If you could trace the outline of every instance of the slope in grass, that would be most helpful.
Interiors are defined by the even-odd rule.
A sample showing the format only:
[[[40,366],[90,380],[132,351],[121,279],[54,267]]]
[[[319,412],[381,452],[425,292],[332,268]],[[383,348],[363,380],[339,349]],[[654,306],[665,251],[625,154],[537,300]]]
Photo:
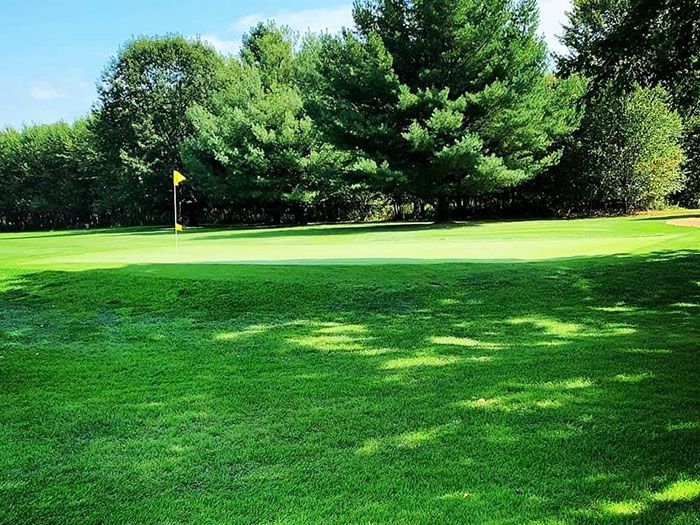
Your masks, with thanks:
[[[0,523],[697,523],[700,510],[700,375],[697,352],[700,339],[700,253],[689,248],[692,237],[667,237],[654,253],[623,253],[517,264],[504,262],[407,265],[255,265],[135,264],[29,265],[21,240],[13,240],[14,262],[4,265],[0,307]],[[90,236],[61,236],[66,257],[73,242],[87,242]],[[666,236],[666,225],[650,221],[644,234]],[[267,237],[278,253],[285,253],[288,237]],[[378,233],[345,234],[344,246]],[[104,247],[99,236],[93,253]]]

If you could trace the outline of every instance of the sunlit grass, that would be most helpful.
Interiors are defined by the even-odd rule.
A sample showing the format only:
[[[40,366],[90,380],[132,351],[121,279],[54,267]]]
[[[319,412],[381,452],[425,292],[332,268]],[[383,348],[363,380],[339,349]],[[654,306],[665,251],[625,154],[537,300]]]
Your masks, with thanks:
[[[656,501],[669,502],[690,501],[700,497],[700,481],[694,480],[681,480],[683,481],[678,481],[661,491],[653,495],[653,499]]]
[[[418,356],[395,359],[389,360],[382,366],[387,369],[395,369],[419,367],[425,366],[436,367],[444,366],[456,363],[460,361],[460,357],[450,356],[432,356],[427,355],[423,356]]]
[[[610,514],[616,516],[633,516],[641,514],[649,507],[645,502],[637,501],[622,501],[620,502],[605,503],[601,505],[602,511],[606,514]]]
[[[181,260],[173,258],[165,231],[0,234],[0,523],[13,524],[242,524],[449,523],[499,524],[696,523],[700,514],[700,284],[700,230],[674,227],[654,218],[466,224],[443,227],[373,225],[271,230],[198,230],[188,232]]]

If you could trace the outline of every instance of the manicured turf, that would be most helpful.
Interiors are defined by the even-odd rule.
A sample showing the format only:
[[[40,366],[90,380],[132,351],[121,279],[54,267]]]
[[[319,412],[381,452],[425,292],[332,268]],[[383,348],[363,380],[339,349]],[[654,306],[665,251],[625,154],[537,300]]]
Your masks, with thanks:
[[[0,234],[0,523],[24,524],[257,523],[547,523],[700,523],[700,229],[669,225],[662,216],[632,218],[450,225],[373,225],[283,229],[187,231],[176,254],[171,234],[158,230]]]

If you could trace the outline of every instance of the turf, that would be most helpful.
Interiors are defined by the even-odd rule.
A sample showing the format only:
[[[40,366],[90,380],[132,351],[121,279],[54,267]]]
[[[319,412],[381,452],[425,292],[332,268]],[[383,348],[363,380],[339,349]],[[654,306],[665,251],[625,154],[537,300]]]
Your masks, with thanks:
[[[433,523],[550,524],[561,523],[700,523],[700,229],[669,225],[664,215],[615,219],[459,224],[442,227],[418,224],[187,231],[176,253],[171,234],[158,229],[0,234],[0,524]]]

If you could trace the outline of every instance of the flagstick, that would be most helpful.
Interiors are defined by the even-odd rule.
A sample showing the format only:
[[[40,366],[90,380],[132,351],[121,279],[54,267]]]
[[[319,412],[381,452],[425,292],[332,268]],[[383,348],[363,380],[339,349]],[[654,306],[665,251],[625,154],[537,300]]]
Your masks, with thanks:
[[[174,214],[174,226],[175,234],[176,252],[180,251],[179,250],[178,230],[177,226],[178,222],[177,203],[177,185],[174,184],[173,187],[174,191],[173,192]]]

